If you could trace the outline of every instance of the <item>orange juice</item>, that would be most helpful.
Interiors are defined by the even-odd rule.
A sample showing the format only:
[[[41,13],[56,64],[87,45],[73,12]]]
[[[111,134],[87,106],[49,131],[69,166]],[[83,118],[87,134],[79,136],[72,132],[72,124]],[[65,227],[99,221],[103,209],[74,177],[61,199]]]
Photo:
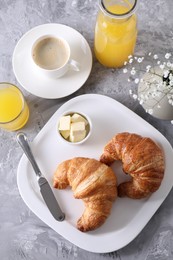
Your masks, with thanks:
[[[107,67],[111,67],[118,68],[123,66],[125,61],[127,61],[129,55],[133,55],[136,42],[137,34],[137,26],[136,28],[137,19],[135,14],[131,14],[129,17],[123,15],[131,11],[131,4],[127,5],[128,0],[126,0],[126,5],[116,4],[107,6],[106,9],[107,14],[102,11],[99,12],[96,24],[95,33],[95,45],[94,43],[95,54],[99,62]],[[114,16],[115,13],[115,18]]]
[[[1,83],[0,86],[0,127],[4,128],[4,129],[13,131],[21,128],[25,125],[28,120],[29,116],[29,111],[28,107],[20,90],[15,86],[11,84],[7,83]]]

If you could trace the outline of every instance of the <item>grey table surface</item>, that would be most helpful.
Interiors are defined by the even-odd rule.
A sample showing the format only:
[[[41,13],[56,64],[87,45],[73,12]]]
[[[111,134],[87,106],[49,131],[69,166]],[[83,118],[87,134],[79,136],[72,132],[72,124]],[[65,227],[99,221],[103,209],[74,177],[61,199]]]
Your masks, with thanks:
[[[91,253],[81,249],[66,240],[46,225],[36,216],[32,212],[24,203],[19,193],[16,180],[17,167],[22,154],[22,152],[15,140],[15,133],[0,130],[0,245],[0,260],[13,260],[32,259],[36,260],[75,259],[114,259],[131,260],[135,259],[144,260],[166,260],[173,259],[173,209],[172,205],[173,191],[171,191],[163,203],[139,235],[127,246],[115,252],[100,254]],[[173,146],[173,126],[170,122],[157,119],[146,113],[135,99],[130,98],[129,93],[129,87],[126,80],[123,76],[122,69],[117,70],[105,68],[97,62],[93,53],[93,66],[90,76],[84,85],[76,93],[64,98],[51,100],[39,98],[29,93],[22,88],[15,78],[12,67],[12,54],[16,44],[23,34],[35,26],[46,23],[61,23],[72,27],[80,32],[87,40],[93,52],[94,32],[97,10],[98,12],[98,1],[92,0],[85,0],[81,1],[77,0],[27,0],[0,0],[0,81],[8,81],[16,84],[23,90],[30,108],[30,118],[24,129],[31,142],[49,119],[60,106],[70,99],[81,94],[92,93],[102,94],[111,97],[120,102],[143,118],[160,131]],[[173,46],[173,0],[159,0],[155,1],[147,0],[140,0],[138,11],[138,27],[139,31],[136,49],[140,51],[154,51],[159,54],[170,52]]]

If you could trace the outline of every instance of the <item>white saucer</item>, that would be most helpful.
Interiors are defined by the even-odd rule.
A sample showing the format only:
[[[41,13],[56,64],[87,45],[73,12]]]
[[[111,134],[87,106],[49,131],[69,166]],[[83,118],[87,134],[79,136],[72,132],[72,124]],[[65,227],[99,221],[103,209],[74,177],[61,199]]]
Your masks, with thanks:
[[[92,66],[92,54],[89,46],[85,38],[77,31],[72,28],[65,25],[59,24],[44,24],[39,26],[35,27],[22,36],[15,48],[13,54],[12,62],[13,68],[14,73],[17,80],[26,90],[34,95],[44,98],[54,99],[55,98],[61,98],[69,95],[73,93],[79,89],[83,85],[87,79],[90,73]],[[62,78],[56,79],[51,79],[44,76],[35,71],[32,65],[30,57],[30,51],[32,44],[36,39],[45,34],[52,34],[56,36],[62,37],[69,43],[71,50],[71,58],[79,62],[80,64],[80,71],[78,72],[71,70],[66,73]]]

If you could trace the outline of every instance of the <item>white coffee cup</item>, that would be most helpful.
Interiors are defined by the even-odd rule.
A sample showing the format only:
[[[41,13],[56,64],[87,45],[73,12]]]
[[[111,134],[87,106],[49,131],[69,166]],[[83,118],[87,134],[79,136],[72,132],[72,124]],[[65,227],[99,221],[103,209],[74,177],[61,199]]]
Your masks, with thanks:
[[[71,69],[75,71],[79,71],[80,69],[80,63],[70,58],[71,54],[70,46],[69,45],[65,39],[51,35],[45,35],[40,37],[33,43],[31,50],[31,56],[32,62],[36,69],[46,76],[52,78],[59,78],[63,76],[67,71]]]

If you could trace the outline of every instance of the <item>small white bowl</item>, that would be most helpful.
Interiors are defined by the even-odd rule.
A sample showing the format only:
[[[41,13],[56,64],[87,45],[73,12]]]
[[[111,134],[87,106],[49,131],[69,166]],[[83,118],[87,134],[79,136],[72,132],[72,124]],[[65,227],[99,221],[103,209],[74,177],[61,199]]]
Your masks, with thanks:
[[[92,129],[92,124],[91,120],[88,115],[85,114],[78,111],[68,111],[64,113],[58,118],[57,129],[58,134],[61,140],[69,144],[76,145],[82,144],[83,143],[90,137]],[[72,115],[74,114],[78,114],[85,118],[87,120],[88,124],[86,130],[87,130],[87,134],[86,134],[85,138],[78,142],[72,142],[68,139],[65,139],[61,134],[59,128],[59,122],[61,117],[64,116]]]

